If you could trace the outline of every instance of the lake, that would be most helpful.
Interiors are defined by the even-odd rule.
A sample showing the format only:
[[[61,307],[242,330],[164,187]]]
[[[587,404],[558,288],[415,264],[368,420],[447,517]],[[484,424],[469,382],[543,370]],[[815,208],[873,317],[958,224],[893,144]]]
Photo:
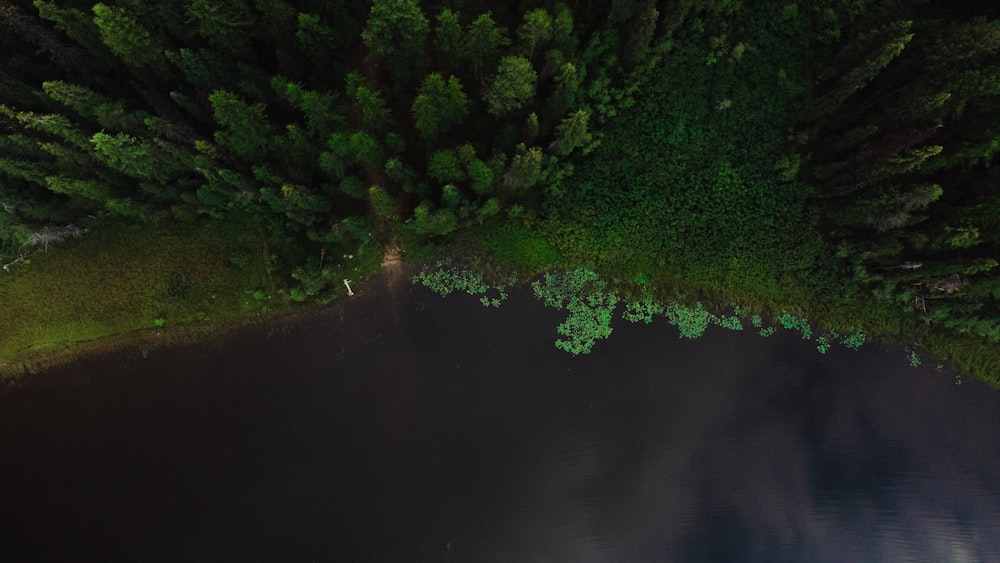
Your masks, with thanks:
[[[824,356],[789,330],[769,338],[712,327],[699,341],[682,341],[665,321],[647,326],[616,322],[614,335],[585,357],[571,357],[552,346],[562,313],[544,307],[521,288],[497,311],[463,295],[444,299],[400,282],[384,292],[361,288],[353,301],[301,320],[243,329],[216,341],[165,350],[108,354],[40,375],[0,395],[0,559],[7,561],[468,561],[946,562],[995,561],[1000,553],[1000,394],[954,374],[909,366],[901,348],[834,349]]]

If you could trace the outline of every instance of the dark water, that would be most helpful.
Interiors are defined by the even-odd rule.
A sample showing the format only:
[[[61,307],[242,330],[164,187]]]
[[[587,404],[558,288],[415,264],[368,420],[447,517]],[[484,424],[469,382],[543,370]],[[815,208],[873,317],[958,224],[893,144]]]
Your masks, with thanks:
[[[931,562],[1000,561],[1000,395],[968,380],[957,386],[953,375],[908,367],[901,350],[832,351],[825,357],[789,333],[768,339],[716,329],[697,342],[679,341],[672,326],[618,324],[611,340],[598,345],[591,357],[571,358],[551,346],[559,314],[520,294],[498,310],[485,310],[470,297],[439,298],[421,290],[398,287],[394,298],[361,297],[337,313],[292,327],[246,330],[215,344],[90,360],[0,394],[0,561],[590,561]]]

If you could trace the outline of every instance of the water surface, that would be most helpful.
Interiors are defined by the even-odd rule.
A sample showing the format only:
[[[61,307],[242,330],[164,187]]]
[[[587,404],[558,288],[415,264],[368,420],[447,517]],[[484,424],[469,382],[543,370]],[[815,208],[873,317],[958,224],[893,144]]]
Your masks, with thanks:
[[[616,324],[614,336],[586,357],[572,358],[551,345],[560,315],[521,292],[497,311],[463,296],[443,300],[422,289],[397,285],[390,293],[363,292],[346,306],[301,322],[243,330],[219,341],[175,349],[92,358],[0,394],[0,559],[7,561],[84,560],[135,561],[713,561],[810,562],[995,561],[1000,549],[1000,396],[981,385],[930,369],[911,369],[899,349],[834,350],[824,356],[792,333],[766,339],[711,327],[700,341],[681,341],[672,326]]]

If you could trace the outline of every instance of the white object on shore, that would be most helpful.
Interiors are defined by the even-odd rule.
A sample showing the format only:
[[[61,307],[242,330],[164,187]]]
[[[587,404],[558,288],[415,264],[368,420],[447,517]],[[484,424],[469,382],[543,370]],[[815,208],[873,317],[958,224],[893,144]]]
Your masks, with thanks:
[[[354,294],[349,284],[349,280],[345,279],[344,278],[343,282],[347,289],[347,291],[349,296],[354,296]]]

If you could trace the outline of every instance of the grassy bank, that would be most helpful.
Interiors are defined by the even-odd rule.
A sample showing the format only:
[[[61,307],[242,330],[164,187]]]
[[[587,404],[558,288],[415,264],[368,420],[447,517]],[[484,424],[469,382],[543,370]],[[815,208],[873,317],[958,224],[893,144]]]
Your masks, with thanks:
[[[32,253],[28,259],[0,273],[0,375],[12,377],[29,365],[43,365],[49,361],[71,358],[82,343],[145,330],[169,340],[188,334],[216,330],[225,324],[287,306],[275,293],[276,287],[266,270],[267,251],[262,234],[251,224],[236,221],[221,225],[162,224],[153,226],[119,225],[89,232],[83,237]]]

